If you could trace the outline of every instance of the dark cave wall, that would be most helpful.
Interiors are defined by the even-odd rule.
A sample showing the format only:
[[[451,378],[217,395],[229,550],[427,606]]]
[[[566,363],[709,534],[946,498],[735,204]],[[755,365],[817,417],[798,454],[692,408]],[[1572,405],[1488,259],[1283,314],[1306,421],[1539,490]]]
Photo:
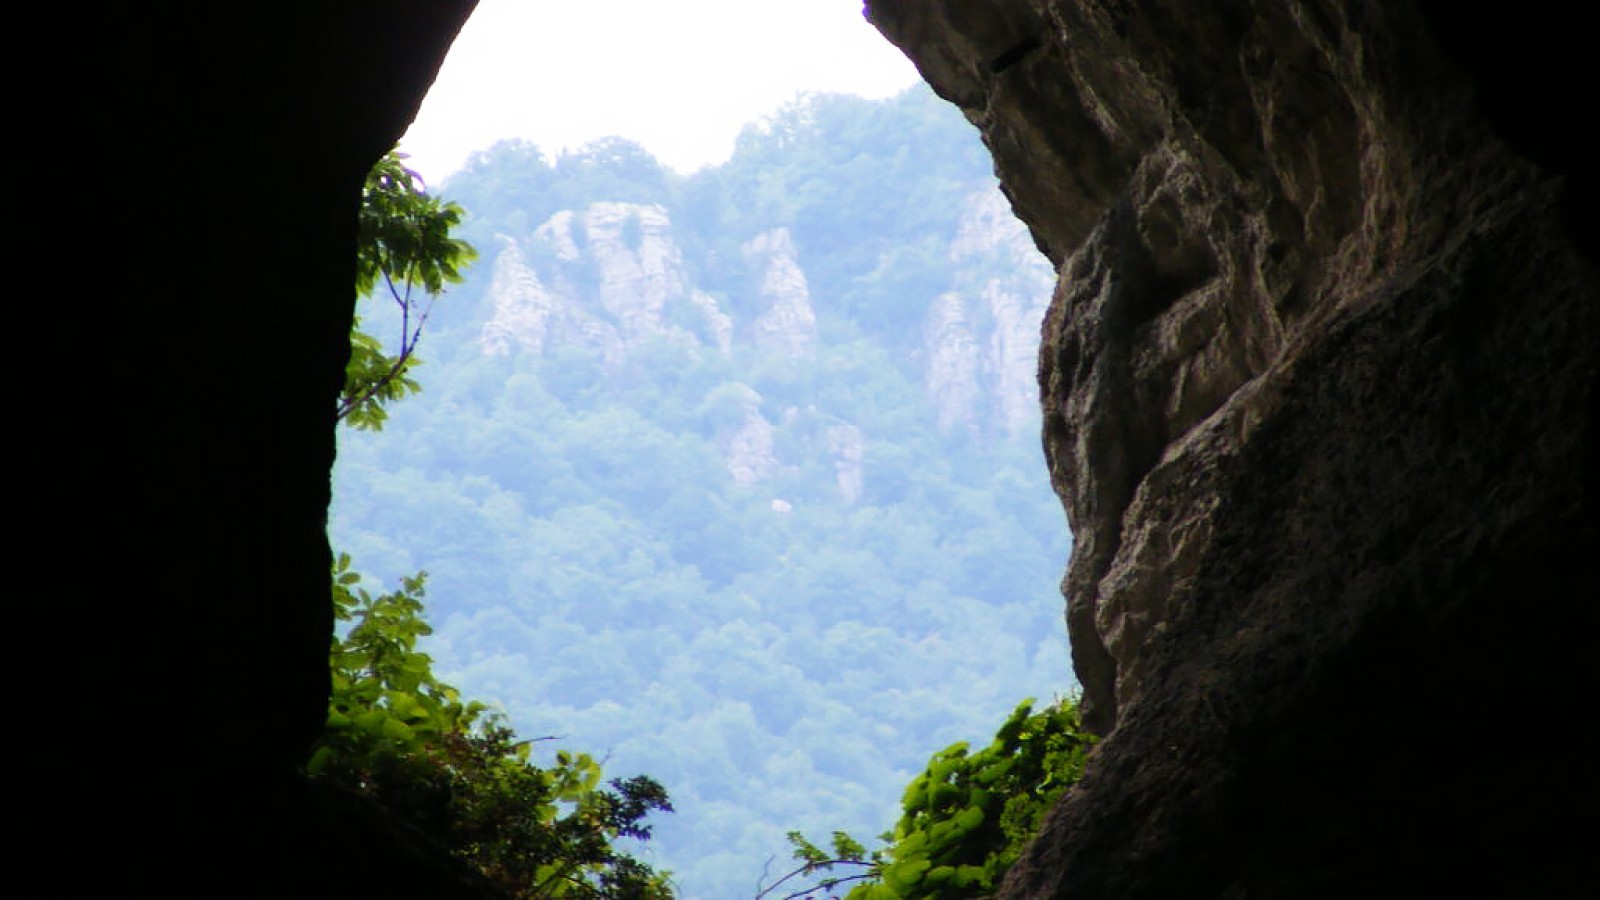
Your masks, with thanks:
[[[1597,541],[1596,381],[1600,344],[1592,167],[1596,144],[1593,57],[1562,7],[1538,3],[1476,16],[1436,2],[873,1],[871,19],[982,132],[1012,204],[1061,271],[1044,330],[1040,372],[1047,457],[1077,539],[1065,581],[1067,621],[1090,722],[1107,734],[1083,782],[1062,802],[1002,893],[1008,897],[1584,896],[1594,886],[1578,835],[1594,832],[1594,743],[1570,711],[1592,707],[1594,680],[1585,659],[1600,579],[1587,557]]]
[[[13,445],[22,450],[8,508],[21,530],[10,549],[40,587],[17,595],[25,702],[35,711],[10,772],[29,832],[6,868],[34,896],[99,896],[134,885],[164,896],[358,896],[409,881],[415,893],[439,886],[412,866],[377,864],[384,838],[346,833],[356,817],[306,794],[293,772],[325,715],[329,607],[325,521],[334,444],[333,404],[348,349],[355,217],[364,172],[404,131],[473,0],[344,0],[340,2],[63,4],[6,13],[15,42],[6,70],[14,137],[12,208],[26,235],[25,252],[14,255]],[[361,889],[323,878],[340,847],[367,845],[374,861]]]

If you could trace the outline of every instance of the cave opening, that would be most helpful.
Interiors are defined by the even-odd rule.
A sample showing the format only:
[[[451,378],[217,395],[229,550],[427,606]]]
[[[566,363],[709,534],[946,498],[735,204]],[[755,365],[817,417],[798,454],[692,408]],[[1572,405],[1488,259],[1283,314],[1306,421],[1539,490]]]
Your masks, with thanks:
[[[1356,112],[1403,109],[1366,148],[1401,155],[1362,174],[1424,177],[1414,203],[1361,203],[1384,253],[1353,253],[1318,271],[1353,277],[1347,263],[1384,262],[1355,319],[1332,315],[1313,281],[1291,279],[1294,316],[1339,327],[1297,339],[1294,382],[1251,395],[1264,443],[1215,467],[1167,471],[1173,484],[1209,489],[1223,475],[1242,488],[1205,507],[1228,510],[1205,583],[1183,582],[1206,597],[1142,673],[1147,691],[1097,753],[1095,774],[1054,817],[1049,841],[1015,883],[1037,895],[1175,897],[1212,885],[1217,896],[1345,896],[1384,885],[1454,887],[1467,896],[1585,896],[1594,791],[1586,635],[1593,634],[1596,326],[1591,209],[1593,137],[1582,80],[1587,35],[1550,4],[1525,5],[1515,20],[1431,3],[1299,4],[1292,22],[1318,48],[1340,48],[1348,23],[1372,38],[1337,74],[1380,79]],[[147,885],[169,896],[462,896],[446,874],[393,852],[407,841],[379,822],[358,827],[291,776],[326,713],[328,471],[335,452],[328,415],[349,333],[351,214],[364,169],[400,135],[470,2],[363,0],[334,4],[289,1],[186,9],[28,7],[13,20],[34,53],[8,55],[23,158],[13,206],[28,217],[13,320],[11,558],[43,588],[16,592],[14,642],[23,646],[12,783],[21,829],[7,868],[26,896],[103,896]],[[1040,44],[993,75],[1040,77],[996,125],[1014,195],[1029,201],[1057,249],[1087,235],[1113,186],[1052,177],[1061,123],[1112,114],[1128,144],[1078,145],[1098,175],[1123,177],[1164,139],[1138,104],[1250,98],[1250,91],[1143,90],[1142,74],[1204,72],[1237,29],[1192,3],[1118,5],[1163,12],[1161,28],[1082,13],[1095,4],[1051,3],[1074,30],[1075,67],[1051,73],[1060,51],[1027,4],[995,3],[999,18],[947,16],[920,33],[933,77],[970,106],[993,99],[961,79],[1039,33]],[[1303,246],[1261,253],[1265,291],[1307,266]],[[1424,25],[1477,90],[1475,100],[1421,51]],[[704,346],[718,335],[693,302],[671,312]],[[706,248],[705,269],[746,266],[742,243]],[[732,389],[705,406],[707,419],[740,415],[749,396]],[[1147,66],[1089,48],[1131,35]],[[1531,164],[1546,170],[1531,188],[1484,197]],[[1351,645],[1363,608],[1388,611],[1387,626]],[[1477,105],[1483,121],[1438,121],[1458,101]],[[1096,79],[1095,104],[1065,93],[1078,77]],[[1096,360],[1088,345],[1059,358],[1087,371]],[[1261,210],[1266,228],[1295,211],[1291,203]],[[1204,121],[1226,131],[1252,119],[1219,114]],[[1062,205],[1076,190],[1098,199],[1078,209]],[[775,372],[773,384],[798,392],[806,383]],[[1225,254],[1219,274],[1254,271]]]
[[[933,754],[960,740],[982,747],[1022,699],[1042,707],[1074,691],[1057,586],[1071,541],[1041,453],[1034,353],[1055,275],[999,191],[978,132],[857,15],[849,24],[897,63],[889,78],[864,70],[868,96],[810,84],[729,125],[724,148],[675,148],[668,139],[710,114],[687,107],[669,129],[628,109],[609,125],[607,90],[664,76],[641,47],[640,71],[597,74],[596,100],[572,90],[581,121],[542,129],[504,116],[542,76],[511,73],[496,52],[541,59],[554,45],[528,47],[515,26],[525,12],[479,4],[400,147],[436,194],[466,210],[459,233],[480,251],[464,282],[441,295],[419,347],[421,392],[396,403],[382,432],[341,430],[329,535],[375,595],[421,569],[428,572],[426,614],[436,633],[421,643],[442,681],[504,709],[519,734],[560,736],[535,754],[567,749],[604,756],[607,775],[647,774],[665,784],[679,811],[659,818],[641,857],[667,868],[692,896],[738,896],[789,852],[785,831],[872,837],[894,825],[903,788]],[[684,106],[737,107],[707,83],[675,91]],[[394,312],[369,302],[360,311],[364,332],[392,335]],[[488,109],[498,133],[464,120],[463,103]],[[490,73],[487,86],[451,65],[459,57]],[[656,31],[651,45],[689,43]]]

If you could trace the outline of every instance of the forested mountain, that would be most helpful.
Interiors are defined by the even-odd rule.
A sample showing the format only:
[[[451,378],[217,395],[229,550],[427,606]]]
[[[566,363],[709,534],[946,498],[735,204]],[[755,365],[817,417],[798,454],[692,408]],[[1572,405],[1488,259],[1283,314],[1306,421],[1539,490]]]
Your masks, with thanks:
[[[1071,688],[1057,582],[1068,552],[1067,530],[1040,453],[1033,355],[1053,276],[999,193],[974,129],[920,86],[887,102],[831,95],[806,99],[747,129],[729,163],[685,177],[664,168],[638,146],[616,138],[552,160],[527,143],[497,144],[439,189],[468,211],[462,232],[482,258],[433,313],[421,346],[423,393],[396,406],[383,433],[342,433],[331,528],[334,544],[387,583],[426,568],[437,669],[470,696],[501,703],[521,735],[608,756],[608,773],[648,773],[669,788],[675,808],[640,854],[673,871],[685,898],[750,897],[770,856],[786,857],[785,830],[881,832],[895,820],[901,789],[935,751],[957,740],[985,741],[1018,700]],[[392,326],[375,307],[363,326],[375,335]]]

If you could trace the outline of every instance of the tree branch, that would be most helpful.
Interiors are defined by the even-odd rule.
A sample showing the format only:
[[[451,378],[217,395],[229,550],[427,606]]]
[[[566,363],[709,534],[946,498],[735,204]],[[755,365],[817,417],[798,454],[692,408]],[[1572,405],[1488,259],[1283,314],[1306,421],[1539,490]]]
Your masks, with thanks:
[[[835,866],[847,865],[867,868],[869,871],[853,875],[825,879],[812,887],[784,895],[777,900],[791,900],[808,895],[820,890],[828,890],[840,884],[874,878],[878,873],[878,863],[862,860],[840,859],[830,859],[814,862],[808,862],[796,869],[789,872],[772,884],[758,891],[752,900],[762,900],[792,879],[807,875],[818,869],[830,869]]]

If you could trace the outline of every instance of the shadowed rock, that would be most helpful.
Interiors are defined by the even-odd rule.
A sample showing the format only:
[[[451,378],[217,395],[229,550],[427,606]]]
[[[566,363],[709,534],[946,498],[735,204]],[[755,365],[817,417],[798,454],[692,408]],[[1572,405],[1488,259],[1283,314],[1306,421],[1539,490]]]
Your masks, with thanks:
[[[1005,891],[1012,897],[1291,897],[1415,891],[1422,896],[1559,896],[1583,874],[1575,836],[1594,788],[1572,711],[1593,703],[1582,651],[1600,581],[1584,556],[1596,542],[1595,383],[1600,331],[1593,246],[1580,216],[1592,179],[1572,163],[1597,144],[1588,129],[1526,114],[1576,82],[1556,18],[1528,37],[1529,9],[1499,58],[1493,33],[1410,3],[1258,2],[875,2],[868,16],[982,132],[1014,208],[1059,269],[1039,362],[1047,456],[1077,540],[1064,584],[1074,659],[1091,725],[1109,734],[1083,783],[1063,803]]]

